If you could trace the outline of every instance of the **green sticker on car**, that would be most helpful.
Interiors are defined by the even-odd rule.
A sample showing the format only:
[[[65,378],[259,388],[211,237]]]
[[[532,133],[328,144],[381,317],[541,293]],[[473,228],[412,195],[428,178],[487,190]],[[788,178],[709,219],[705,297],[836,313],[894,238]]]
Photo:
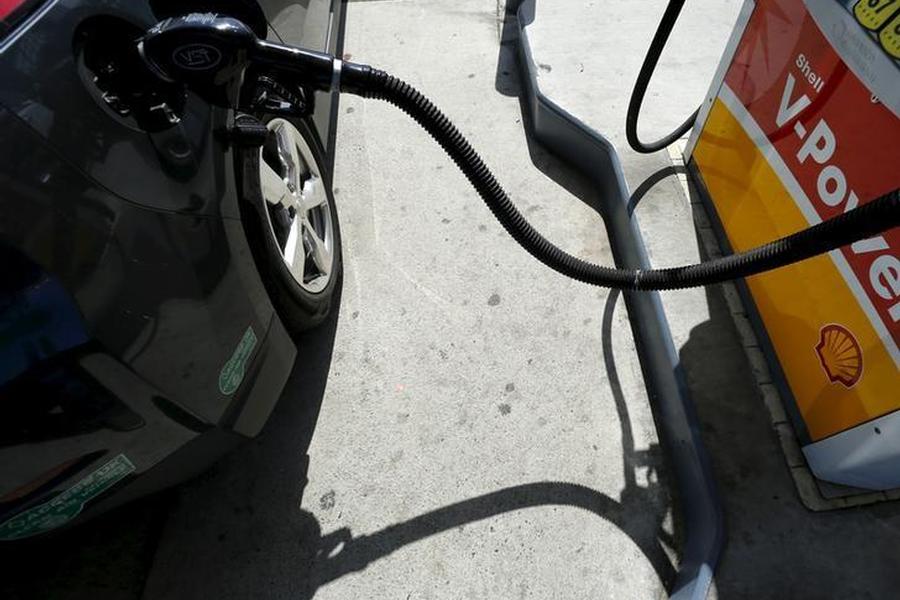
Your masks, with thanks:
[[[52,530],[65,524],[80,514],[87,502],[106,491],[135,470],[134,464],[123,454],[119,454],[70,488],[64,491],[49,501],[22,512],[0,524],[0,541],[7,541],[25,538]]]
[[[222,394],[227,396],[233,394],[237,389],[241,383],[245,375],[247,363],[257,343],[257,337],[252,326],[248,327],[229,360],[225,364],[221,370],[218,381],[219,389]]]

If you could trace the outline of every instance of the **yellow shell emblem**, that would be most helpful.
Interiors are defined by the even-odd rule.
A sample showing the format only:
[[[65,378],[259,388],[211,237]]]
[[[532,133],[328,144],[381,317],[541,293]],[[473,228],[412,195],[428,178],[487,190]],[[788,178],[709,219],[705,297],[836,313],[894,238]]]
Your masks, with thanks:
[[[842,384],[848,388],[853,387],[859,380],[863,371],[863,357],[861,347],[853,334],[843,326],[835,324],[831,324],[821,328],[819,341],[815,348],[821,364],[830,382]]]

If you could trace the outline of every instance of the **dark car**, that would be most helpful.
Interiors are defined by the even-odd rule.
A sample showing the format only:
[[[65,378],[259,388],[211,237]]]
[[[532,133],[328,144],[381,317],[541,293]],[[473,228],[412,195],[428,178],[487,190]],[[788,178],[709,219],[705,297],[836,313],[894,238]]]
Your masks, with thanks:
[[[316,93],[262,71],[246,74],[241,112],[215,108],[183,87],[150,74],[136,49],[141,34],[163,18],[193,12],[212,12],[240,18],[261,37],[341,55],[345,4],[339,0],[0,0],[0,387],[0,542],[46,533],[184,479],[200,471],[240,441],[259,433],[282,392],[297,354],[292,334],[322,322],[333,304],[342,272],[339,229],[331,189],[338,94]]]

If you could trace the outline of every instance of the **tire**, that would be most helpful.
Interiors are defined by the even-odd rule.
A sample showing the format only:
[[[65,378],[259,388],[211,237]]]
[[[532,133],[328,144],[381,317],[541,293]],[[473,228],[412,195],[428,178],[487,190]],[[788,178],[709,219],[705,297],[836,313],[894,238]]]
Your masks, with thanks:
[[[242,148],[237,153],[242,222],[260,275],[276,311],[289,332],[296,334],[312,328],[324,321],[331,311],[336,300],[343,275],[340,230],[332,189],[332,180],[322,148],[309,121],[276,117],[262,119],[271,132],[263,148]],[[290,154],[285,148],[293,144],[297,152]],[[317,203],[322,202],[308,211],[304,209]],[[291,170],[291,162],[298,166]]]

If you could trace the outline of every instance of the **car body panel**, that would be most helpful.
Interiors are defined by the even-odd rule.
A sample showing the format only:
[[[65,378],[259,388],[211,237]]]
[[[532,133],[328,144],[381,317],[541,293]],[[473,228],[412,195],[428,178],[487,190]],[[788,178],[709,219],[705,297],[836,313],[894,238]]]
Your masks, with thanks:
[[[236,256],[231,244],[241,241],[238,235],[229,240],[224,220],[147,209],[125,201],[94,185],[86,176],[61,160],[21,123],[10,117],[0,119],[6,139],[14,141],[0,149],[0,183],[6,191],[0,207],[0,238],[40,264],[69,290],[94,340],[172,398],[184,398],[192,412],[213,423],[223,414],[225,401],[209,393],[217,388],[218,374],[249,326],[262,337],[274,312],[262,291],[251,296],[246,290],[262,289],[246,247]],[[24,146],[32,150],[26,154],[16,151]]]

